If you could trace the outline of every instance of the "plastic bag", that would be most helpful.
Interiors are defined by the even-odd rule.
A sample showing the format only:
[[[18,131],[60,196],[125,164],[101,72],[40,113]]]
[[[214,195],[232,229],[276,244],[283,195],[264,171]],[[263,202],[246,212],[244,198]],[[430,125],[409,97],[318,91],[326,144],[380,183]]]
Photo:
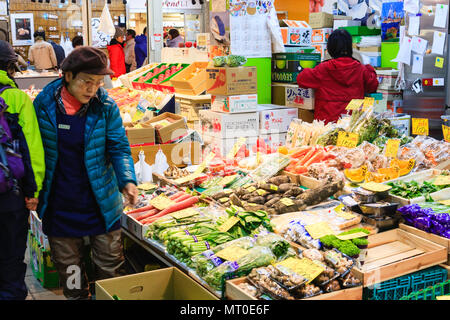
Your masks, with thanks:
[[[102,11],[102,13],[100,17],[100,23],[98,27],[98,31],[102,32],[112,37],[114,36],[116,30],[107,5],[107,3],[105,0],[105,5]]]
[[[155,163],[153,167],[154,172],[160,175],[163,175],[165,171],[169,168],[169,166],[167,162],[167,158],[161,149],[160,148],[155,157]]]
[[[144,151],[140,151],[139,156],[139,160],[135,165],[135,171],[138,184],[140,184],[148,182],[153,182],[152,175],[152,171],[153,167],[148,164],[145,160],[145,155]]]

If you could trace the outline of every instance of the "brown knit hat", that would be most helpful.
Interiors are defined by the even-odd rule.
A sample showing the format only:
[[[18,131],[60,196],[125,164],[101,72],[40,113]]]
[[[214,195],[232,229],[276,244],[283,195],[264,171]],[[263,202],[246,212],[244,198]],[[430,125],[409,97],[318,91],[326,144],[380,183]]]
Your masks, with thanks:
[[[99,49],[93,47],[87,46],[83,46],[73,50],[64,60],[61,66],[63,72],[73,71],[78,73],[83,72],[90,74],[99,75],[112,75],[115,73],[108,68],[107,56]]]
[[[114,38],[118,39],[116,38],[120,37],[125,37],[125,33],[121,28],[116,26],[115,29],[115,31]]]

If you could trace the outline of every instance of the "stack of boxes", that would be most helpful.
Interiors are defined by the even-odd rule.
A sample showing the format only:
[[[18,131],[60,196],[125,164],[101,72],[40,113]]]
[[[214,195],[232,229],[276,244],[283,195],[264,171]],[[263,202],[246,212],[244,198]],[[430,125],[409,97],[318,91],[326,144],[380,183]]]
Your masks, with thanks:
[[[374,28],[370,28],[366,26],[348,26],[346,27],[340,27],[341,29],[345,29],[352,35],[353,43],[353,49],[359,52],[361,56],[363,64],[369,64],[375,67],[381,67],[381,29]]]
[[[312,28],[312,32],[311,43],[317,52],[321,54],[321,61],[325,60],[327,56],[327,50],[326,52],[328,37],[332,33],[333,29],[334,18],[332,14],[321,12],[318,13],[310,13],[309,18],[309,23]]]
[[[33,274],[37,280],[41,283],[44,288],[55,288],[59,287],[59,277],[55,267],[51,259],[49,242],[47,237],[44,233],[42,227],[42,221],[38,217],[36,212],[32,211],[30,214],[30,229],[28,233],[28,243],[30,258],[30,263]]]

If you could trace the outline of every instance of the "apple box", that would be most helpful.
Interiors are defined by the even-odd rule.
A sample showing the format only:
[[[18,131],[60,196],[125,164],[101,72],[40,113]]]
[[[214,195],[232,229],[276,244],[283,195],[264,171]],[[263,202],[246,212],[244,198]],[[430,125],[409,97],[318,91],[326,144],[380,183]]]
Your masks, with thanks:
[[[284,19],[280,21],[280,27],[287,28],[287,45],[310,45],[311,43],[312,28],[304,21],[297,21]]]
[[[298,85],[290,84],[276,83],[272,83],[272,103],[278,105],[283,105],[283,106],[299,108],[307,110],[314,110],[314,90],[309,88],[299,88]]]
[[[321,62],[321,55],[318,53],[274,53],[272,56],[272,82],[295,83],[297,76],[303,69],[308,68],[313,68]]]
[[[320,44],[327,43],[329,37],[333,30],[332,28],[322,28],[318,29],[313,29],[312,32],[311,43],[314,44]]]

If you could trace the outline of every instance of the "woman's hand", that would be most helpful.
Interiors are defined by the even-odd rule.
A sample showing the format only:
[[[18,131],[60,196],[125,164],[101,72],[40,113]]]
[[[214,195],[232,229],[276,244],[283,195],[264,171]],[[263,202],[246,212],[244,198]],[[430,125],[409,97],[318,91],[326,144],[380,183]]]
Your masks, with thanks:
[[[128,183],[124,188],[122,191],[122,192],[127,199],[128,203],[132,205],[134,205],[137,203],[138,191],[138,190],[135,184],[131,183]]]
[[[38,198],[31,198],[25,197],[26,207],[28,210],[32,211],[36,211],[39,202]]]

